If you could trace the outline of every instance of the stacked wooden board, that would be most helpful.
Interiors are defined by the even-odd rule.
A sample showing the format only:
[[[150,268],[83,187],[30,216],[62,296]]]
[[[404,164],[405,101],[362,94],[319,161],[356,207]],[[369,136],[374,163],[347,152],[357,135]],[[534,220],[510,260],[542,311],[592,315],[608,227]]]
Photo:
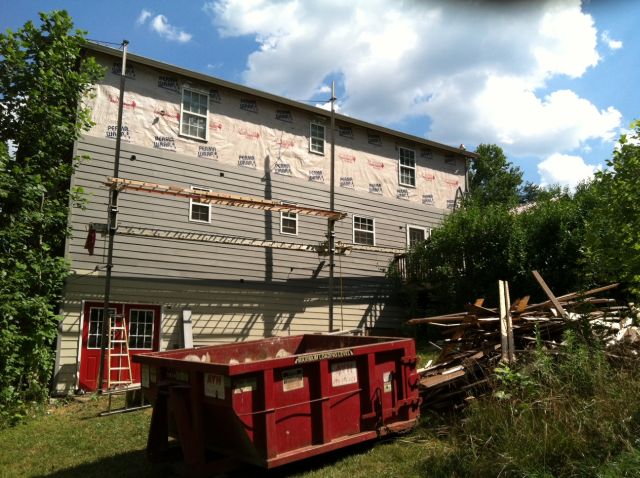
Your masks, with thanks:
[[[556,298],[537,271],[532,272],[550,300],[529,305],[529,296],[518,299],[509,305],[498,308],[486,307],[482,298],[468,304],[463,312],[408,320],[409,325],[427,324],[441,328],[444,339],[440,341],[441,352],[435,363],[419,370],[421,377],[420,384],[423,407],[431,409],[458,407],[487,391],[495,368],[501,362],[513,363],[518,357],[531,351],[536,345],[551,349],[561,348],[567,328],[580,321],[588,321],[590,330],[610,346],[626,342],[640,342],[640,331],[638,327],[638,311],[633,304],[619,304],[615,299],[601,296],[606,292],[616,288],[618,283],[582,292],[573,292]],[[508,298],[508,288],[500,296]]]

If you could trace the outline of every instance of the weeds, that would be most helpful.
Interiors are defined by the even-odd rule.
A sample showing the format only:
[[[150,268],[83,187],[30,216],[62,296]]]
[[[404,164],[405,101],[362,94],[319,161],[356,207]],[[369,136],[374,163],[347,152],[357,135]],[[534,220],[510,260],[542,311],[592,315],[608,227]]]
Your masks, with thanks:
[[[640,377],[636,375],[637,370],[614,367],[607,362],[604,350],[593,343],[584,340],[582,335],[571,331],[566,333],[563,351],[554,355],[540,348],[534,353],[531,362],[514,367],[502,366],[496,369],[496,389],[492,396],[478,401],[468,409],[464,418],[455,428],[451,439],[456,442],[457,453],[448,459],[450,476],[640,476],[640,469],[634,467],[640,460],[638,449],[640,428]]]

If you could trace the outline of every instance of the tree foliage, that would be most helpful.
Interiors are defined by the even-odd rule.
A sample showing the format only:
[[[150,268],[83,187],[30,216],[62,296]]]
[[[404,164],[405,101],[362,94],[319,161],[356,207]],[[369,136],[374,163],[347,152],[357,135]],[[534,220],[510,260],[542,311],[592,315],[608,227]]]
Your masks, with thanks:
[[[613,158],[607,161],[607,169],[597,173],[592,193],[593,210],[589,217],[587,233],[585,240],[585,263],[589,265],[592,275],[623,282],[636,294],[640,296],[640,121],[636,121],[630,134],[621,136],[618,146],[613,153]]]
[[[508,161],[502,149],[494,144],[480,144],[475,151],[479,156],[471,165],[469,172],[469,191],[471,200],[475,205],[488,206],[493,204],[514,205],[519,202],[523,173],[520,169]]]
[[[70,178],[80,158],[74,158],[72,152],[73,143],[80,133],[92,126],[90,112],[82,103],[82,99],[102,75],[102,70],[93,59],[81,59],[84,31],[74,30],[72,21],[65,11],[56,11],[40,15],[40,26],[28,22],[19,31],[0,34],[0,346],[0,421],[9,421],[26,401],[37,401],[46,397],[53,364],[52,344],[56,335],[58,320],[55,311],[68,268],[63,258],[64,241],[68,234],[67,215],[70,201],[80,200],[80,191],[70,191]],[[9,143],[16,150],[10,154]]]
[[[428,297],[422,305],[434,312],[448,312],[459,309],[466,303],[481,297],[492,303],[497,303],[497,280],[509,280],[514,293],[536,291],[540,289],[533,281],[530,271],[535,269],[540,271],[552,288],[559,291],[572,290],[581,286],[581,276],[577,272],[575,265],[580,256],[581,239],[584,229],[584,220],[579,203],[567,195],[563,194],[539,202],[534,206],[520,212],[503,205],[495,204],[484,207],[473,204],[450,215],[445,221],[442,227],[434,230],[430,239],[409,251],[407,255],[407,272],[409,281],[414,284],[421,284]],[[416,298],[410,298],[411,303],[415,303]]]
[[[636,122],[631,135],[621,137],[606,170],[597,173],[593,181],[580,185],[574,193],[558,187],[542,188],[529,184],[520,189],[520,194],[535,200],[525,207],[513,208],[520,181],[520,175],[506,160],[499,147],[483,144],[477,149],[488,162],[479,161],[471,182],[471,199],[464,208],[449,215],[441,228],[434,230],[430,239],[409,251],[407,258],[408,281],[414,286],[400,289],[411,306],[419,308],[421,312],[441,312],[459,309],[467,302],[483,296],[495,304],[497,300],[497,280],[509,280],[514,294],[541,293],[539,286],[533,282],[530,272],[538,269],[553,290],[563,293],[603,283],[622,282],[624,290],[631,295],[640,296],[640,207],[640,186],[640,122]],[[416,290],[421,293],[422,303],[417,303]]]

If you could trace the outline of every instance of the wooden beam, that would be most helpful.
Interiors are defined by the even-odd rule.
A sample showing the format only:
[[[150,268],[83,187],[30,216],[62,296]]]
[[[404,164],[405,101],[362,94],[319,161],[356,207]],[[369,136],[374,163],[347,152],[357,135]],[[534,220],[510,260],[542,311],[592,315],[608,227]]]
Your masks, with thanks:
[[[258,198],[254,198],[209,191],[193,190],[177,186],[165,185],[122,178],[108,178],[106,185],[114,189],[129,190],[194,199],[204,203],[265,210],[296,213],[304,215],[317,216],[338,220],[345,218],[347,213],[335,212],[325,209],[290,205],[285,205],[278,201]]]
[[[619,283],[615,283],[582,292],[574,292],[566,294],[562,296],[556,297],[560,301],[566,301],[578,297],[587,297],[595,294],[613,289],[619,286]],[[541,303],[532,304],[526,307],[524,311],[529,311],[534,310],[548,306],[553,303],[549,300]]]
[[[534,277],[539,284],[541,286],[545,293],[560,315],[565,318],[568,318],[568,315],[560,303],[558,299],[552,292],[542,277],[535,269],[532,273]]]

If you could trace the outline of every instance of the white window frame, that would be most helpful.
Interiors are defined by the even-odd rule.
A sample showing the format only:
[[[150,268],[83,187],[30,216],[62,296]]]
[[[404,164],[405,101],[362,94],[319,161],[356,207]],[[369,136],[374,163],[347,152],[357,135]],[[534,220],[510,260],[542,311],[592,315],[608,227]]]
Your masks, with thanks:
[[[180,113],[179,135],[185,137],[207,142],[209,138],[209,93],[195,88],[183,87],[181,96]],[[186,91],[200,95],[205,96],[206,100],[207,110],[206,114],[202,114],[184,110],[184,97]],[[191,115],[196,117],[205,119],[205,137],[196,136],[185,133],[183,133],[183,122],[187,115]]]
[[[430,237],[431,231],[431,229],[423,226],[420,226],[411,224],[407,224],[406,229],[406,244],[407,248],[411,248],[410,239],[410,230],[413,229],[418,230],[422,230],[424,233],[424,240],[426,240]]]
[[[294,236],[298,236],[299,226],[299,220],[298,213],[294,212],[287,212],[281,211],[280,216],[280,233],[284,235]],[[284,219],[291,220],[295,222],[295,233],[287,232],[284,231],[283,226]],[[294,206],[294,204],[288,203],[283,203],[283,205]]]
[[[193,199],[194,198],[190,198],[189,209],[189,222],[202,223],[211,224],[211,203],[203,203]],[[193,219],[193,208],[194,204],[200,206],[204,206],[208,208],[208,220]],[[198,191],[202,191],[211,192],[211,189],[197,186],[191,186],[191,190]]]
[[[416,164],[416,151],[412,149],[401,147],[399,147],[398,158],[398,181],[401,186],[415,188],[416,186],[417,169]],[[413,156],[413,166],[405,165],[402,164],[402,151],[409,151]],[[407,183],[402,182],[402,173],[403,169],[409,170],[413,170],[413,184]]]
[[[129,316],[127,320],[129,345],[128,345],[130,350],[153,350],[154,333],[155,321],[155,310],[147,308],[130,308],[129,311]],[[150,347],[131,347],[132,329],[132,322],[131,318],[134,311],[139,312],[150,312],[152,317],[151,324],[151,342]],[[136,334],[135,333],[135,337],[143,337],[143,343],[145,337],[147,337],[146,333],[142,335]]]
[[[352,240],[353,244],[369,245],[376,246],[376,235],[375,218],[373,218],[361,215],[354,214],[352,220]],[[360,242],[356,242],[355,238],[356,234],[356,230],[362,232],[371,233],[373,237],[373,244],[371,244]],[[356,229],[356,218],[364,219],[372,221],[373,230],[371,231],[360,228]]]
[[[315,122],[311,122],[309,132],[310,132],[309,139],[309,151],[312,153],[322,155],[324,156],[325,152],[325,142],[326,130],[325,125]],[[313,135],[313,128],[314,126],[322,128],[322,148],[314,148],[313,140],[319,140],[319,137]]]
[[[102,326],[104,323],[103,319],[104,307],[90,307],[89,310],[88,326],[89,330],[87,332],[87,341],[86,348],[89,350],[96,350],[101,348]],[[117,314],[117,310],[113,307],[108,307],[108,314],[113,318]],[[91,334],[91,323],[97,323],[97,334]],[[98,312],[98,321],[92,321],[92,313],[96,309]],[[91,338],[96,337],[97,346],[90,346]],[[112,322],[113,325],[113,319]]]

